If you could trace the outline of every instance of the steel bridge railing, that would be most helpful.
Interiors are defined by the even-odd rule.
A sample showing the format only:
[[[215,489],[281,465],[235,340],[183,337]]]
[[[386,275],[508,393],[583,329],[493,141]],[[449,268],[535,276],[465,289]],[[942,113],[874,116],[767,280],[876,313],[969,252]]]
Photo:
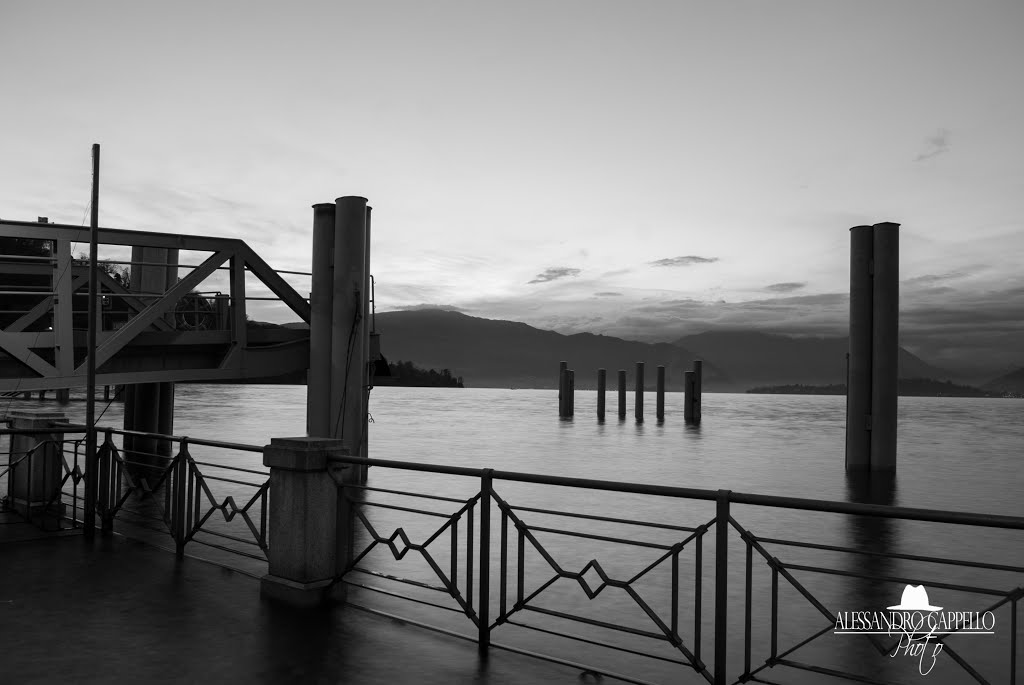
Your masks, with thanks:
[[[765,679],[795,672],[852,682],[891,683],[868,666],[868,673],[798,659],[793,655],[836,629],[837,610],[861,607],[837,607],[809,577],[837,577],[881,584],[914,584],[992,598],[976,611],[1006,610],[1009,626],[1002,631],[1009,652],[998,676],[985,675],[947,641],[962,632],[962,625],[936,638],[948,659],[970,683],[1016,683],[1018,615],[1024,566],[892,552],[754,534],[755,527],[785,513],[806,512],[867,520],[915,522],[1008,532],[1024,530],[1024,518],[605,481],[418,463],[339,457],[337,462],[474,479],[478,484],[459,496],[448,496],[433,482],[428,491],[343,483],[341,488],[361,540],[351,551],[351,561],[336,582],[467,618],[469,630],[438,627],[436,623],[400,618],[475,640],[483,652],[493,646],[534,655],[634,683],[650,682],[637,674],[568,661],[554,655],[493,642],[492,637],[514,627],[622,655],[658,661],[708,683],[779,682]],[[693,505],[713,506],[713,515],[687,527],[672,515],[667,521],[584,513],[564,507],[522,505],[504,491],[517,483],[564,487],[603,497],[624,494],[664,498]],[[582,562],[563,562],[564,546],[552,543],[558,538],[645,551],[649,556],[627,572],[609,570],[589,547]],[[891,573],[881,567],[862,570],[785,558],[787,551],[861,556],[905,564],[918,563],[939,567],[929,572]],[[807,604],[826,626],[790,646],[781,644],[792,637],[780,627],[781,617],[797,600],[780,600],[780,584]],[[996,585],[940,580],[952,568],[998,573]],[[755,558],[762,561],[770,574],[770,606],[754,600]],[[597,618],[576,599],[595,604],[612,593],[618,596],[616,614]],[[884,657],[900,647],[893,637],[860,636]],[[389,568],[410,565],[414,558],[427,570],[410,578]],[[628,607],[639,611],[647,626],[627,623],[624,612]],[[553,622],[582,626],[587,632],[572,632],[551,626]],[[754,633],[754,613],[769,616]],[[372,510],[388,511],[385,523],[375,521]],[[606,534],[594,526],[608,526],[628,533]],[[436,522],[419,524],[420,532],[411,531],[415,518]],[[390,567],[384,571],[369,567],[371,559]],[[659,539],[644,539],[638,531],[656,532]],[[396,498],[411,498],[421,504],[395,503]],[[729,562],[740,551],[745,563]],[[655,575],[669,578],[652,585]]]

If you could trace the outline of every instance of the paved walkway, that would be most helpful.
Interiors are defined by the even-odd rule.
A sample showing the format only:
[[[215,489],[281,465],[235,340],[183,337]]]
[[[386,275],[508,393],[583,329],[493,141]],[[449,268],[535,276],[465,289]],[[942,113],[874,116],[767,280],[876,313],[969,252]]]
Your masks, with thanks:
[[[588,682],[578,670],[493,648],[485,662],[478,657],[476,644],[352,608],[337,607],[300,612],[259,599],[259,580],[197,559],[178,560],[166,551],[118,536],[100,537],[92,544],[79,535],[26,536],[0,533],[0,682],[22,685],[30,683],[413,683],[454,685],[461,683],[518,684]]]

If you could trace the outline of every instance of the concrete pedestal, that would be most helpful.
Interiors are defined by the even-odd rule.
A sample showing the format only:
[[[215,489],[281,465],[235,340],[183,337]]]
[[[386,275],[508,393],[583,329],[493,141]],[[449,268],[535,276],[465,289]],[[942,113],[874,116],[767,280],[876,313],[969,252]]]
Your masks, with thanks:
[[[34,520],[44,518],[57,520],[63,515],[63,506],[59,492],[64,473],[62,455],[63,432],[55,431],[50,433],[34,434],[11,434],[10,463],[21,461],[9,474],[8,493],[12,507],[19,513]],[[68,423],[64,412],[39,409],[19,409],[10,412],[7,419],[8,427],[15,430],[21,429],[34,430],[51,428],[56,425]],[[30,458],[22,458],[35,447]],[[54,502],[47,508],[47,502],[55,497]]]
[[[315,606],[330,601],[344,599],[344,584],[332,584],[346,564],[339,551],[339,534],[350,521],[341,509],[339,487],[328,469],[333,469],[329,457],[348,454],[340,439],[297,437],[293,438],[276,438],[264,448],[264,464],[271,468],[268,512],[269,572],[261,581],[261,596],[296,606]]]

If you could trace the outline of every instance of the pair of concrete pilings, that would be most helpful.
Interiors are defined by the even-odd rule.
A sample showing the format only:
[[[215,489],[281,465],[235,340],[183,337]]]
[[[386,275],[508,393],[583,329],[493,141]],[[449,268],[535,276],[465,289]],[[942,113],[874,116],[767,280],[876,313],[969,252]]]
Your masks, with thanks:
[[[701,416],[700,408],[702,361],[694,361],[694,371],[685,372],[684,401],[684,418],[687,423],[700,423]],[[574,416],[574,371],[567,368],[567,362],[561,361],[559,372],[559,416],[563,418]],[[644,421],[643,401],[644,397],[644,362],[637,362],[635,372],[634,411],[635,419],[639,424]],[[597,369],[597,417],[600,422],[605,419],[607,374],[606,369]],[[656,380],[656,417],[659,422],[664,420],[665,366],[658,366]],[[618,415],[621,420],[626,418],[626,371],[621,368],[618,372]]]
[[[345,196],[332,203],[314,204],[310,338],[310,364],[307,383],[307,432],[310,437],[338,439],[351,454],[366,457],[368,453],[368,414],[370,326],[370,218],[372,209],[363,197]],[[366,482],[366,466],[355,467],[360,482]]]
[[[850,308],[848,374],[846,457],[846,470],[891,472],[896,470],[897,405],[898,399],[899,224],[886,222],[868,226],[851,227]]]

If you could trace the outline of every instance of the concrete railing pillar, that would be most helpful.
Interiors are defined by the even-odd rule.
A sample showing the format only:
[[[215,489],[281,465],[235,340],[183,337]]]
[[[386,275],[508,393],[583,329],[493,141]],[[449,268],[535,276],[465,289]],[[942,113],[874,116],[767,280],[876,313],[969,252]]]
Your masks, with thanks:
[[[344,569],[347,562],[339,552],[339,537],[350,522],[338,514],[345,514],[338,485],[331,473],[331,457],[350,455],[340,439],[309,437],[273,438],[271,444],[264,447],[264,465],[270,467],[270,482],[268,512],[269,561],[268,574],[261,579],[261,596],[298,606],[314,606],[331,600],[344,598],[343,584],[335,584],[334,580]]]
[[[15,511],[33,520],[43,519],[57,521],[63,514],[63,507],[59,493],[63,476],[62,450],[63,432],[55,431],[51,433],[31,434],[12,434],[10,438],[10,463],[20,462],[8,476],[8,497]],[[58,424],[67,424],[66,414],[58,411],[27,409],[20,409],[9,412],[7,420],[8,427],[12,429],[34,430],[51,428]],[[54,503],[47,509],[46,504],[54,497]],[[34,448],[31,456],[23,459]],[[49,441],[53,443],[40,445]]]

